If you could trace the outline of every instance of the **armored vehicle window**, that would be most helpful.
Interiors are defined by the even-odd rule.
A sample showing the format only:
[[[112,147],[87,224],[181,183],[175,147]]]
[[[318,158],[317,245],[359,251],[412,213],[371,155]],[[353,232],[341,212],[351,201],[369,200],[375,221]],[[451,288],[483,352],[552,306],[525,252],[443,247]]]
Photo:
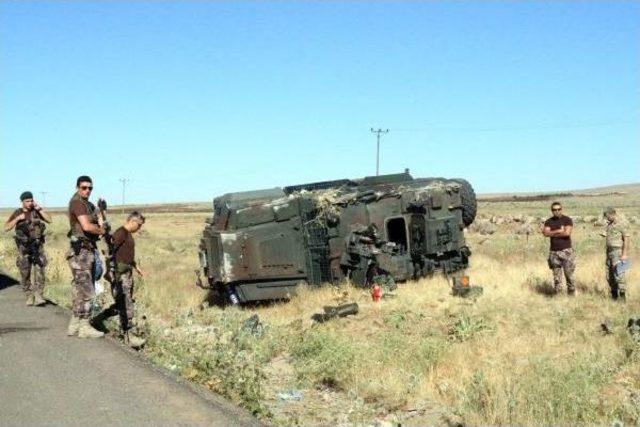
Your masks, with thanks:
[[[404,217],[390,218],[386,223],[387,240],[396,244],[406,251],[407,248],[407,241],[408,243],[407,234],[405,221]]]

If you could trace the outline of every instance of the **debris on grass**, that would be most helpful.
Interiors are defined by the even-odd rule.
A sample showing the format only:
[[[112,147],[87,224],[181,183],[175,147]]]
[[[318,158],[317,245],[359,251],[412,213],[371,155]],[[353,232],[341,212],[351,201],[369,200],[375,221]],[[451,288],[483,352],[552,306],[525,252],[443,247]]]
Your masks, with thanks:
[[[319,323],[323,323],[329,320],[339,317],[345,317],[349,315],[353,315],[358,314],[359,308],[357,303],[349,303],[344,305],[336,306],[327,306],[323,307],[324,313],[317,313],[312,316],[313,320]]]

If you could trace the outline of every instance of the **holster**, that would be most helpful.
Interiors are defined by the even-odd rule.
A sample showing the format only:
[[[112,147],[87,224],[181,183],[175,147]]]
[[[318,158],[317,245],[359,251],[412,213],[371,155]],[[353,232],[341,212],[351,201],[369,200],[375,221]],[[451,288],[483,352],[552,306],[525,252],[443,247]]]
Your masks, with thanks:
[[[117,262],[116,265],[116,272],[118,276],[125,274],[132,271],[133,267],[133,265],[121,262]]]
[[[70,239],[70,246],[75,256],[78,256],[83,246],[81,241],[76,239],[72,239],[71,241]]]

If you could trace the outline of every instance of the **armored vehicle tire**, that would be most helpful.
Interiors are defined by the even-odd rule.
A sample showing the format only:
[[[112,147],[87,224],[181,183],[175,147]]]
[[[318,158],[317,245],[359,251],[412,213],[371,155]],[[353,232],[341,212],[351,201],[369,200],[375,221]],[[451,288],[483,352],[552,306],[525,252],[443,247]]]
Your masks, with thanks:
[[[461,185],[460,193],[461,197],[462,207],[462,217],[464,225],[467,227],[472,224],[476,216],[477,210],[477,201],[475,192],[473,188],[469,182],[463,179],[453,179],[453,181]]]

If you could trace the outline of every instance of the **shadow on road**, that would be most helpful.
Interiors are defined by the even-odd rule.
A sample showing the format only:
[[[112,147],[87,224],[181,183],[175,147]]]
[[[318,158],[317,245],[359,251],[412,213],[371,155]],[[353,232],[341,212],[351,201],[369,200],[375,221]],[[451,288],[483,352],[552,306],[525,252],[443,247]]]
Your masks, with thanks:
[[[12,277],[4,274],[0,273],[0,290],[13,286],[18,285],[20,282]]]
[[[16,323],[14,324],[6,324],[4,325],[0,324],[0,336],[10,333],[23,332],[32,332],[46,330],[50,328],[35,326],[30,326],[30,323]]]

